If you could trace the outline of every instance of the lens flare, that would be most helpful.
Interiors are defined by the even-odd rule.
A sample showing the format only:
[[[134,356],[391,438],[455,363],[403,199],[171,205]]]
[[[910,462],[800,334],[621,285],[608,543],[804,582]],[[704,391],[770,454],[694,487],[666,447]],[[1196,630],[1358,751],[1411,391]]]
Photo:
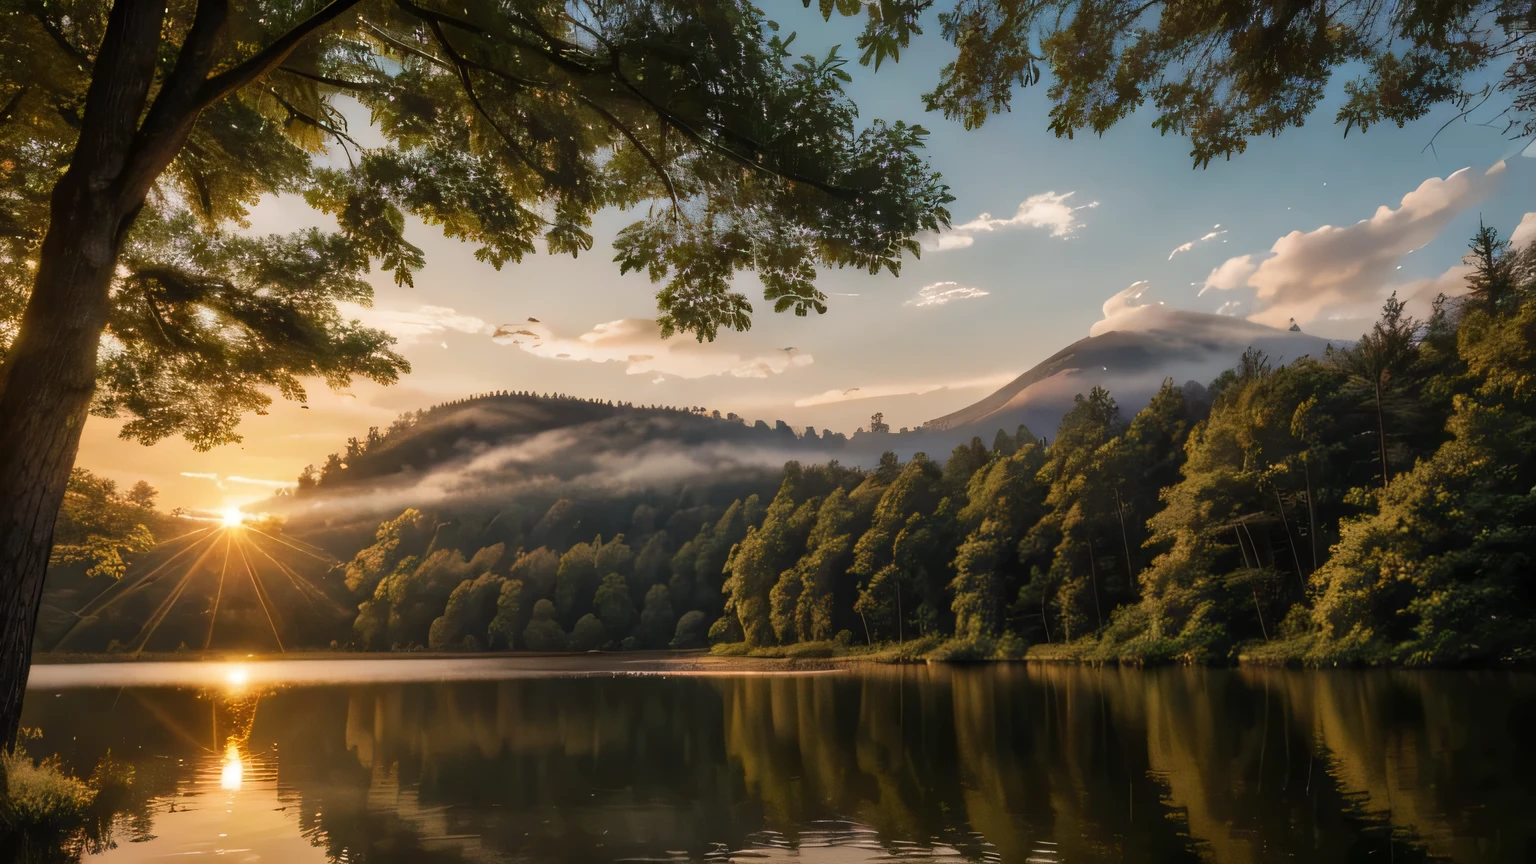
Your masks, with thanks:
[[[222,511],[221,518],[224,527],[229,528],[237,528],[244,524],[245,519],[245,515],[238,507],[229,507]]]
[[[243,781],[243,761],[238,748],[234,743],[230,743],[227,748],[221,769],[221,788],[225,790],[236,791],[240,789]]]

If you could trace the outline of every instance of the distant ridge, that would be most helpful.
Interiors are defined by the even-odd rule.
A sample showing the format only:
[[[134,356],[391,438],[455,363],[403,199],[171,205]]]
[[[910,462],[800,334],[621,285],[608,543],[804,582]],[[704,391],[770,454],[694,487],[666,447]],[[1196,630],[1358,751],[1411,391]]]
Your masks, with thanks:
[[[1235,364],[1249,346],[1264,351],[1277,363],[1289,362],[1304,355],[1321,356],[1330,342],[1296,330],[1278,330],[1238,319],[1201,313],[1181,312],[1157,320],[1162,326],[1140,329],[1114,330],[1079,340],[1061,349],[986,397],[962,409],[928,421],[920,429],[929,433],[954,433],[962,439],[970,434],[990,435],[996,428],[1012,429],[1023,423],[1039,434],[1052,435],[1062,416],[1070,409],[1075,396],[1100,385],[1109,391],[1126,415],[1142,408],[1167,378],[1204,384]]]

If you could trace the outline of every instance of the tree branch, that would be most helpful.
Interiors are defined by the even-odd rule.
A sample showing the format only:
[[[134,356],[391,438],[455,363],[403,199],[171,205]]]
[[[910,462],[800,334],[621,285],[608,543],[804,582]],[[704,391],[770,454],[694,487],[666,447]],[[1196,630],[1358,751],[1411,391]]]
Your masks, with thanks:
[[[333,0],[328,6],[298,24],[265,48],[234,67],[207,80],[198,95],[200,106],[205,106],[249,84],[282,64],[297,46],[315,32],[332,22],[358,4],[362,0]]]
[[[664,184],[675,209],[675,218],[682,213],[681,203],[673,181],[669,173],[657,158],[629,127],[613,114],[586,95],[576,91],[573,95],[601,117],[612,127],[635,146],[650,165]],[[455,61],[464,66],[481,70],[522,88],[552,90],[561,89],[550,84],[529,79],[524,79],[482,63],[465,58],[454,52]]]
[[[348,134],[301,110],[296,107],[269,86],[261,89],[278,102],[289,114],[291,119],[299,120],[333,136],[342,146],[347,155],[350,163],[352,160],[351,152],[346,147],[347,143],[357,148],[360,152],[364,149],[361,144],[354,139]]]
[[[365,92],[375,89],[375,85],[367,82],[358,82],[334,78],[304,71],[288,66],[279,66],[276,71],[280,71],[298,77],[339,89],[360,91]]]
[[[87,50],[72,44],[52,19],[48,17],[46,7],[35,2],[27,3],[29,13],[49,37],[67,54],[81,65],[92,64],[94,59],[90,55]]]
[[[215,47],[228,19],[228,0],[199,0],[192,25],[182,45],[171,73],[158,92],[134,139],[132,151],[120,188],[129,207],[137,204],[157,177],[180,149],[195,122],[201,106],[197,101],[198,92],[215,59]]]
[[[479,98],[469,73],[468,63],[451,45],[438,22],[428,20],[428,26],[432,31],[439,45],[447,54],[471,104],[501,138],[508,149],[515,154],[549,186],[555,186],[555,179],[550,172],[532,160],[488,111]],[[411,5],[405,0],[398,0],[402,6]]]
[[[580,47],[554,36],[536,22],[515,14],[517,21],[551,46],[544,48],[510,34],[496,34],[499,38],[534,52],[573,75],[584,77],[600,74],[609,75],[656,113],[659,119],[674,127],[702,148],[726,157],[755,172],[811,187],[836,198],[858,197],[859,192],[765,164],[748,157],[694,129],[671,111],[636,87],[622,72],[619,54],[615,46],[595,30],[565,16],[599,40],[609,52],[610,62],[605,69],[574,61],[566,52]],[[423,8],[410,0],[396,0],[396,4],[404,11],[425,21],[445,51],[449,52],[467,91],[472,90],[464,65],[468,62],[448,44],[441,25],[445,23],[478,35],[486,35],[484,28],[443,13]],[[478,97],[470,93],[471,101],[503,137],[507,136],[481,106]],[[758,145],[727,129],[716,128],[724,136],[738,138],[750,146]],[[591,101],[577,92],[576,96],[591,105]]]
[[[450,72],[457,72],[452,64],[432,54],[403,42],[376,25],[365,20],[361,22],[363,27],[382,42],[407,55],[417,57]]]
[[[30,90],[30,86],[23,86],[8,100],[4,108],[0,110],[0,124],[8,123],[11,119],[19,106],[21,101]]]

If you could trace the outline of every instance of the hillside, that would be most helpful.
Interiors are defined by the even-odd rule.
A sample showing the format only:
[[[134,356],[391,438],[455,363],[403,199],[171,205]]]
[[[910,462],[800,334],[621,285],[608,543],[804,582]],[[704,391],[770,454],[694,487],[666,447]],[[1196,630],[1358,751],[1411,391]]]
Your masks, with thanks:
[[[1304,355],[1321,356],[1329,344],[1326,340],[1297,331],[1284,331],[1229,317],[1140,306],[1134,329],[1118,329],[1081,339],[1055,353],[987,397],[959,411],[926,422],[921,431],[963,440],[977,434],[988,440],[997,428],[1014,429],[1020,424],[1050,436],[1077,396],[1099,386],[1109,391],[1127,416],[1145,406],[1165,378],[1203,385],[1230,368],[1250,346],[1264,352],[1279,365]]]

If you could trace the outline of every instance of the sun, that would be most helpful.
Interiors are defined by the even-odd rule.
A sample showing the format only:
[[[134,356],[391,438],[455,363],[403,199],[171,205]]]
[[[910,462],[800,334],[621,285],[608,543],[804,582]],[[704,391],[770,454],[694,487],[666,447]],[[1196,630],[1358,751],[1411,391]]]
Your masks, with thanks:
[[[221,520],[225,528],[237,528],[244,524],[246,516],[238,507],[230,507],[223,510],[221,514]]]

